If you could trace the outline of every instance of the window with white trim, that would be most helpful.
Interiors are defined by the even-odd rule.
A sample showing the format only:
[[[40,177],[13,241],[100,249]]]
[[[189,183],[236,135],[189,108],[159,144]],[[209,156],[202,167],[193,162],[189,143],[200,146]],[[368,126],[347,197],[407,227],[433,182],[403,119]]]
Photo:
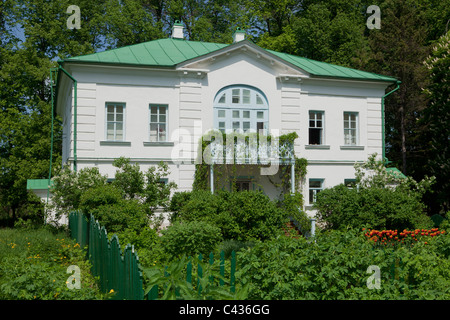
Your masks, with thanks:
[[[158,105],[150,104],[149,109],[150,107],[150,127],[149,142],[167,142],[167,133],[168,111],[168,105]]]
[[[106,103],[106,140],[111,141],[124,141],[124,136],[125,120],[124,116],[125,110],[125,103]]]
[[[231,132],[258,132],[262,129],[266,135],[268,132],[268,103],[264,94],[259,90],[255,88],[247,86],[228,86],[219,91],[214,100],[214,127],[224,133]]]
[[[358,143],[358,113],[356,112],[344,112],[344,145],[357,145]]]
[[[323,133],[324,125],[323,127],[324,119],[324,112],[322,111],[309,111],[309,145],[322,145],[323,143]]]
[[[316,201],[316,197],[319,192],[323,190],[323,179],[309,179],[309,203],[311,204],[315,202]]]

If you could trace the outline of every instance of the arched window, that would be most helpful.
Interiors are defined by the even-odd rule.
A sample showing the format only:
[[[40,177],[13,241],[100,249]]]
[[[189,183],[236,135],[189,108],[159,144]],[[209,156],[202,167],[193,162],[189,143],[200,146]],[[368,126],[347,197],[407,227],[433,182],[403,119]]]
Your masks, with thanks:
[[[268,104],[267,99],[261,91],[253,87],[241,85],[233,85],[221,89],[216,95],[214,101],[214,127],[225,133],[234,132],[261,132],[258,130],[263,130],[266,135],[268,131]]]

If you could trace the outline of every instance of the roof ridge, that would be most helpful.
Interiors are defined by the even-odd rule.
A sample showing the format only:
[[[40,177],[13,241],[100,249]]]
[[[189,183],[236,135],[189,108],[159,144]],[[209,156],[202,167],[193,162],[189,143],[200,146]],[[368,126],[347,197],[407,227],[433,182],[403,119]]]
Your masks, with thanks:
[[[167,38],[161,38],[154,40],[148,41],[94,53],[63,59],[62,62],[82,62],[120,64],[126,64],[148,66],[156,66],[173,67],[179,64],[211,53],[228,47],[232,45],[223,43]],[[329,77],[368,80],[375,80],[393,82],[398,81],[394,77],[361,70],[340,65],[312,59],[291,54],[263,48],[251,42],[256,47],[275,56],[288,63],[318,77]],[[148,59],[138,54],[143,46],[148,54]],[[183,52],[183,48],[188,49],[192,50],[192,54],[187,51]]]

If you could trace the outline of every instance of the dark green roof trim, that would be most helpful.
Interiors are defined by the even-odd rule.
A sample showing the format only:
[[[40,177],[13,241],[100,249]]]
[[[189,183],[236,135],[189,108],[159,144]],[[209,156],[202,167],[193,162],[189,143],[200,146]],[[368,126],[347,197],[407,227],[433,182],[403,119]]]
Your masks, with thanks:
[[[395,83],[398,79],[391,77],[326,63],[271,50],[262,49],[250,41],[246,40],[232,44],[223,44],[166,38],[95,53],[66,59],[57,62],[61,65],[65,63],[83,63],[109,65],[115,65],[165,68],[175,69],[179,64],[188,62],[193,59],[200,58],[227,48],[231,46],[246,44],[263,51],[293,66],[305,71],[314,77],[327,78],[352,79],[359,80],[388,82]]]
[[[386,168],[386,172],[391,175],[395,177],[396,178],[403,179],[407,179],[407,176],[402,173],[398,168],[392,167],[390,168]]]

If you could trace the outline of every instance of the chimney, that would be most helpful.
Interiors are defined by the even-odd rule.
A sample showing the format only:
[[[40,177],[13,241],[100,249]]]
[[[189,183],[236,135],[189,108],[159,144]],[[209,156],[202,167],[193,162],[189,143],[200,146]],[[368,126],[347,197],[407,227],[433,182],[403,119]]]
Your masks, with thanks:
[[[183,24],[179,22],[181,21],[176,20],[173,26],[172,31],[172,38],[177,39],[184,39],[183,28],[184,30]]]
[[[245,40],[245,38],[246,32],[238,27],[234,33],[233,36],[233,43]]]

